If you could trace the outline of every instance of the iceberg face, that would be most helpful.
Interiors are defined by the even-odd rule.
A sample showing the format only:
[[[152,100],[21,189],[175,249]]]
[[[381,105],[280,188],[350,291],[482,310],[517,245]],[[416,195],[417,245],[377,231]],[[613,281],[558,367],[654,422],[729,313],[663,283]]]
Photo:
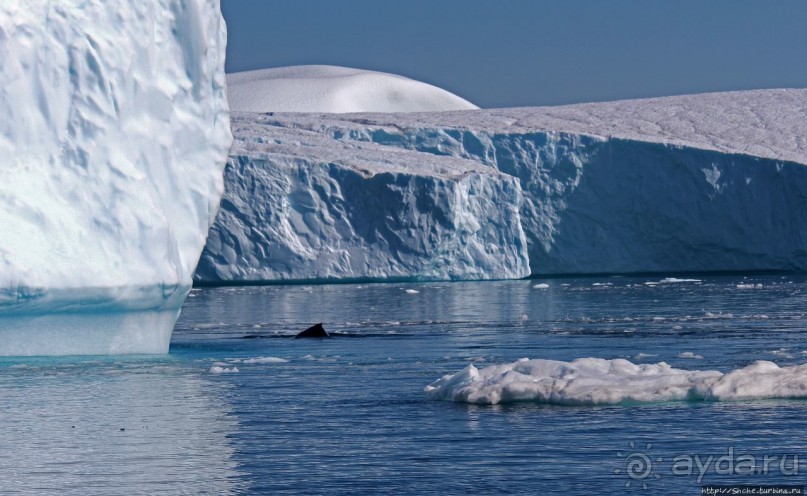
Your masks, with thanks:
[[[267,69],[235,73],[227,75],[229,103],[232,111],[259,112],[326,112],[339,113],[362,112],[426,112],[477,109],[475,105],[447,91],[428,84],[393,74],[335,66],[311,65]]]
[[[665,363],[637,365],[623,359],[608,360],[596,358],[581,358],[571,362],[523,359],[513,363],[487,367],[481,370],[471,365],[454,374],[447,375],[425,387],[426,394],[436,399],[479,404],[494,404],[524,401],[562,405],[595,405],[643,402],[768,399],[773,398],[807,398],[807,365],[780,368],[772,362],[758,361],[746,367],[724,374],[720,372],[676,369]]]
[[[217,0],[154,0],[111,4],[99,0],[55,2],[31,0],[0,4],[0,178],[0,335],[0,354],[166,353],[175,319],[187,292],[222,192],[222,170],[231,141],[223,71],[226,31]]]
[[[521,190],[516,179],[469,160],[457,159],[424,160],[424,155],[360,142],[344,146],[327,137],[271,126],[271,116],[234,113],[233,126],[238,135],[226,170],[227,186],[218,220],[212,229],[195,277],[198,282],[363,279],[416,279],[421,280],[519,278],[529,274],[526,239],[520,221]]]
[[[316,157],[328,156],[323,150],[338,151],[340,160],[349,160],[350,152],[375,145],[376,174],[407,151],[396,165],[425,175],[461,160],[480,174],[487,168],[490,177],[507,176],[517,180],[520,216],[510,215],[507,222],[519,221],[528,243],[529,266],[532,275],[774,270],[807,272],[807,143],[801,137],[807,135],[807,90],[762,90],[556,107],[413,114],[293,115],[274,114],[260,119],[245,113],[240,119],[253,124],[234,128],[239,139],[285,147],[283,160],[304,164],[314,152],[307,142],[317,140]],[[221,258],[222,242],[208,245],[208,255],[241,267],[215,271],[222,280],[240,280],[240,274],[260,265],[257,257],[235,251]],[[478,219],[479,225],[500,232],[492,239],[509,239],[498,210],[504,197],[482,199],[480,195],[497,194],[497,188],[488,188],[459,199],[490,206],[490,217]],[[238,239],[242,246],[271,230],[267,223],[245,229],[234,219],[219,223],[216,239]],[[236,193],[238,205],[261,202],[259,193],[242,186],[253,180],[244,168],[239,174],[227,171],[227,187]],[[426,240],[430,234],[419,231],[413,216],[425,211],[401,208],[397,216],[410,219],[407,236]],[[287,231],[269,237],[317,237],[320,231],[300,230],[293,222]],[[293,251],[287,258],[277,251],[276,265],[304,263]],[[359,208],[364,195],[339,196],[346,210],[352,202]],[[275,212],[286,208],[275,196],[261,207]],[[522,262],[499,260],[498,266],[522,266]],[[500,250],[502,256],[522,253],[514,247]],[[267,148],[268,164],[279,153]],[[480,270],[495,266],[485,261],[477,263]],[[307,194],[315,194],[322,189],[312,185]],[[239,164],[239,152],[231,159]],[[504,277],[501,271],[488,277]],[[211,270],[203,278],[214,278]]]

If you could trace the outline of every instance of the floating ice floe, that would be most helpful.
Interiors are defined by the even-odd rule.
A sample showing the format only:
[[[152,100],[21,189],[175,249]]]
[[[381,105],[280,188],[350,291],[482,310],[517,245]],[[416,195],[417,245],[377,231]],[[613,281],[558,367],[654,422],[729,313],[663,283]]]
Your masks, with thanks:
[[[676,356],[677,358],[686,359],[701,359],[705,358],[702,355],[696,354],[692,352],[686,351],[688,352],[684,352],[680,353]]]
[[[209,372],[212,374],[234,373],[238,373],[239,369],[236,366],[230,367],[219,365],[214,365],[210,367]]]
[[[426,394],[435,399],[481,404],[495,404],[525,401],[563,405],[588,405],[627,404],[637,402],[762,399],[773,398],[807,398],[807,365],[780,367],[770,361],[757,361],[750,365],[730,372],[688,370],[676,369],[663,362],[655,364],[635,364],[623,359],[582,358],[569,362],[539,359],[531,360],[525,358],[515,362],[478,369],[472,364],[454,374],[447,375],[425,387]]]
[[[258,357],[254,358],[246,359],[242,360],[242,363],[247,364],[259,364],[280,363],[285,363],[289,361],[283,358],[275,357]]]

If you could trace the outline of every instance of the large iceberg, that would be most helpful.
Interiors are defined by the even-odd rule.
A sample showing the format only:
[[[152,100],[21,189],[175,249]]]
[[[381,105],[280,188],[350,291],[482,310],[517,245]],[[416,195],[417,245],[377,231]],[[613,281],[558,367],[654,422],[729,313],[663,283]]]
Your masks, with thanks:
[[[271,148],[284,147],[282,161],[297,163],[311,175],[320,177],[294,194],[317,196],[323,201],[316,211],[361,208],[373,189],[354,189],[350,195],[332,195],[315,184],[329,179],[327,169],[304,166],[333,152],[343,167],[363,168],[350,162],[349,149],[367,149],[373,144],[375,168],[363,167],[370,174],[383,174],[386,156],[397,157],[396,168],[420,176],[462,162],[478,173],[502,182],[501,174],[518,180],[510,195],[521,215],[502,216],[498,210],[503,198],[479,198],[500,191],[491,187],[463,197],[451,208],[468,211],[467,201],[488,206],[489,216],[505,223],[476,218],[480,229],[500,230],[499,234],[484,233],[485,240],[515,241],[515,245],[501,247],[500,256],[522,256],[519,241],[507,232],[517,220],[527,239],[530,274],[701,272],[706,271],[807,271],[807,90],[792,89],[720,93],[554,107],[401,114],[240,114],[235,131],[238,141],[266,147],[260,167],[253,165],[243,147],[234,149],[226,176],[230,207],[239,213],[220,218],[204,254],[197,280],[214,283],[251,279],[243,275],[262,271],[259,261],[271,258],[282,275],[264,271],[261,279],[292,279],[318,272],[319,258],[274,249],[292,234],[315,238],[326,215],[310,216],[303,232],[293,223],[283,232],[260,220],[286,209],[292,195],[267,195],[253,184],[260,171],[273,170],[280,157]],[[520,260],[490,262],[491,248],[478,257],[470,256],[458,261],[452,277],[482,278],[488,268],[516,267],[486,274],[490,278],[527,273]],[[395,238],[412,244],[429,239],[429,231],[408,228]],[[397,214],[387,212],[401,224],[415,225],[412,215],[424,215],[428,210],[401,209]],[[364,276],[382,277],[385,270],[380,257],[379,264]],[[349,258],[355,253],[343,249],[342,256]],[[345,277],[362,276],[356,269]]]
[[[0,276],[0,355],[64,354],[167,353],[172,328],[188,291],[208,229],[216,214],[223,185],[222,172],[231,140],[223,69],[227,34],[217,0],[154,0],[131,2],[29,0],[0,3]]]

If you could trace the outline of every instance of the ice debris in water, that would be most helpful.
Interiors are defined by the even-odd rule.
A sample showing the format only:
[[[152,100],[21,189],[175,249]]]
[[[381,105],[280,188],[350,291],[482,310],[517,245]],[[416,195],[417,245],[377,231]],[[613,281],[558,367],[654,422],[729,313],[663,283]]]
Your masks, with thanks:
[[[671,277],[667,277],[658,282],[664,284],[688,283],[699,283],[703,281],[699,279],[682,279]]]
[[[238,373],[239,369],[236,366],[230,367],[218,365],[214,365],[208,370],[211,374],[234,373]]]
[[[256,358],[244,359],[241,363],[248,364],[258,364],[279,363],[285,363],[289,361],[283,358],[275,357],[258,357]]]

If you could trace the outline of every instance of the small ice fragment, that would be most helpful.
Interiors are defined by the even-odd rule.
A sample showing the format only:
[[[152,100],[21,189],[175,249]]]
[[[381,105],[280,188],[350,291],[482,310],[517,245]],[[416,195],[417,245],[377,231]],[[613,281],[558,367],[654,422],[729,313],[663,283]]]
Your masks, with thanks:
[[[213,365],[210,369],[209,372],[213,374],[232,373],[238,373],[239,369],[238,368],[234,366],[231,368]]]
[[[678,353],[677,358],[688,359],[701,359],[705,358],[702,355],[696,354],[692,352],[687,351],[687,352]]]
[[[549,285],[544,283],[540,283],[533,286],[534,289],[548,289],[549,287]]]
[[[407,289],[404,291],[408,294],[418,294],[419,292],[419,291],[412,289]]]
[[[289,361],[283,358],[275,357],[258,357],[256,358],[244,359],[243,362],[245,364],[257,364],[278,363],[285,363]]]

